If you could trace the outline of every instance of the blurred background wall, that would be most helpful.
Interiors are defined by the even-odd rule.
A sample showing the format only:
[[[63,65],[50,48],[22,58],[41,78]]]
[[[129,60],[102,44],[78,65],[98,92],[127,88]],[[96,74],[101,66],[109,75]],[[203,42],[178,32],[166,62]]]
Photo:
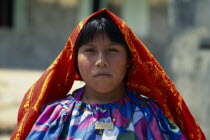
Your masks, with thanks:
[[[24,94],[30,86],[53,61],[63,48],[66,42],[68,37],[79,21],[94,12],[102,8],[107,8],[120,17],[129,25],[140,39],[149,49],[157,59],[171,78],[186,101],[187,104],[208,138],[210,137],[210,132],[208,116],[210,115],[210,100],[208,96],[210,95],[210,34],[210,0],[1,0],[0,3],[0,109],[2,113],[0,113],[0,129],[0,138],[8,138],[15,126],[18,107]]]

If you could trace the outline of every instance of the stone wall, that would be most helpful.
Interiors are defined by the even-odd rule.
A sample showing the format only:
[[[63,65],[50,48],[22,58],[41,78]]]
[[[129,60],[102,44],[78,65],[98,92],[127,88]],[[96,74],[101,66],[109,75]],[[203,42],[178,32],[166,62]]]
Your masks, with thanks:
[[[173,75],[173,80],[180,93],[181,93],[192,113],[205,133],[208,139],[210,136],[209,132],[210,132],[208,115],[210,115],[209,106],[210,108],[210,101],[208,98],[210,90],[209,87],[210,80],[209,76],[210,68],[209,70],[210,64],[210,50],[202,50],[200,47],[203,39],[209,37],[210,33],[207,28],[196,28],[185,30],[182,34],[178,34],[174,38],[170,46],[170,50],[168,52],[171,57],[171,68]]]
[[[169,43],[169,47],[166,52],[167,52],[166,56],[168,65],[170,65],[170,71],[172,79],[185,100],[192,113],[205,133],[207,140],[210,136],[210,129],[208,124],[210,123],[208,117],[210,114],[210,101],[208,98],[210,91],[209,86],[210,80],[209,76],[210,70],[210,49],[201,49],[202,40],[206,39],[210,43],[210,8],[210,0],[204,0],[200,1],[196,0],[190,0],[186,1],[182,0],[178,0],[173,2],[174,22],[171,30],[173,33],[171,38],[171,42]]]
[[[69,35],[72,31],[76,25],[77,13],[77,5],[74,5],[74,7],[65,7],[55,2],[48,3],[37,0],[29,0],[27,9],[28,9],[28,24],[25,28],[16,30],[18,29],[13,28],[9,29],[0,27],[0,67],[6,68],[41,69],[46,69],[56,57],[60,52],[63,48],[67,40]]]

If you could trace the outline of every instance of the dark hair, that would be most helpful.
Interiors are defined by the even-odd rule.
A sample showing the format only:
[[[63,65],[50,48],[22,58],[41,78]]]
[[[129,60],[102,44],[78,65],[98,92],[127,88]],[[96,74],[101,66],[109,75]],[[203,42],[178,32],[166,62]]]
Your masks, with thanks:
[[[125,40],[121,32],[115,23],[109,16],[106,12],[103,12],[98,15],[93,17],[94,18],[89,19],[80,32],[76,41],[75,46],[76,56],[77,58],[79,48],[83,45],[93,41],[97,36],[102,35],[105,33],[106,33],[112,42],[114,42],[118,43],[122,45],[126,48],[128,59],[129,61],[131,57],[131,53]],[[75,64],[78,72],[79,74],[78,65],[77,67],[78,62],[76,57]]]
[[[118,43],[122,45],[127,49],[128,57],[130,60],[131,55],[130,51],[124,38],[121,32],[117,26],[112,19],[108,16],[106,12],[102,12],[102,13],[90,19],[84,26],[79,34],[75,44],[76,49],[75,47],[76,55],[77,55],[79,48],[83,45],[93,41],[96,37],[105,33],[107,33],[108,36],[112,42],[114,42]]]

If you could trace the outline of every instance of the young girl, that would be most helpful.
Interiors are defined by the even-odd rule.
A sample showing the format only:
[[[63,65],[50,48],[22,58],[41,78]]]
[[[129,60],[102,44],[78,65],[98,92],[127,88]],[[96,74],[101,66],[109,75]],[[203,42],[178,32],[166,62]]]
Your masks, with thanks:
[[[142,43],[135,36],[127,25],[120,19],[105,9],[102,9],[81,22],[73,32],[70,37],[64,49],[52,65],[46,71],[42,76],[31,88],[25,96],[19,111],[19,122],[16,130],[11,139],[26,139],[30,140],[37,139],[75,139],[79,140],[94,139],[98,140],[103,139],[109,139],[113,140],[118,139],[159,139],[163,140],[170,139],[176,140],[185,139],[206,139],[200,128],[190,113],[182,98],[170,80],[155,59]],[[73,81],[78,79],[85,81],[85,86],[77,90],[71,95],[67,95],[72,85]]]

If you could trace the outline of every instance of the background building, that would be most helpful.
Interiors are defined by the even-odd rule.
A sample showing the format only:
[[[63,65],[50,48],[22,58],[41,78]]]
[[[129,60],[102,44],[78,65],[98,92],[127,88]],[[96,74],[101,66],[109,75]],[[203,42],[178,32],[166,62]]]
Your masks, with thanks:
[[[102,8],[107,8],[120,17],[131,27],[136,34],[154,55],[174,82],[177,87],[184,98],[191,111],[201,126],[208,139],[210,136],[210,132],[208,116],[210,115],[210,101],[208,97],[210,94],[210,35],[210,0],[1,0],[0,3],[0,108],[1,112],[0,119],[0,135],[10,135],[15,126],[18,107],[23,96],[29,87],[53,61],[63,48],[69,35],[81,19]]]

